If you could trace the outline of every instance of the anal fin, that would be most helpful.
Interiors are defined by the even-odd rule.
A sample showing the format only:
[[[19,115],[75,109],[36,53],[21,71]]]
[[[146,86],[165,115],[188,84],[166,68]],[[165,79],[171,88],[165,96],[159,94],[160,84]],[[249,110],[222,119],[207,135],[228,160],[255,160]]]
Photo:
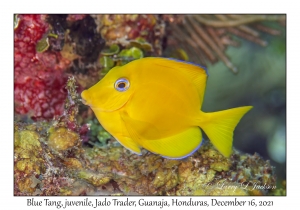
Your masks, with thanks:
[[[190,155],[194,153],[200,146],[202,140],[202,136],[201,131],[199,127],[192,127],[178,134],[169,137],[163,138],[156,140],[145,140],[141,142],[141,146],[146,149],[152,152],[163,156],[170,159],[180,159],[185,158]]]

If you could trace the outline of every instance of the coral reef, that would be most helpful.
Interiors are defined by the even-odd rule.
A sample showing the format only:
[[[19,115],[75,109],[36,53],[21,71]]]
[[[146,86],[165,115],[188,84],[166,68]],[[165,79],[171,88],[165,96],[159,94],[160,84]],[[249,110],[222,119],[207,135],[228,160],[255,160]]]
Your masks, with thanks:
[[[148,15],[27,15],[15,15],[14,24],[14,90],[16,119],[24,120],[24,115],[35,120],[35,122],[20,122],[16,120],[14,124],[14,195],[187,195],[285,195],[285,183],[282,188],[276,188],[274,168],[257,154],[251,155],[234,151],[230,158],[225,158],[215,150],[210,143],[205,142],[201,148],[190,157],[183,160],[169,160],[143,150],[143,156],[135,155],[123,147],[106,132],[95,119],[93,113],[85,107],[81,107],[81,102],[77,92],[94,84],[112,68],[117,65],[123,65],[132,60],[147,56],[164,56],[181,58],[183,60],[195,60],[193,52],[197,52],[199,62],[204,64],[208,61],[213,63],[221,59],[234,73],[237,69],[224,54],[227,45],[237,46],[237,42],[230,38],[230,34],[235,34],[265,47],[266,42],[260,39],[259,34],[255,29],[275,35],[280,32],[254,21],[269,20],[270,18],[259,16],[262,20],[234,16],[218,16]],[[270,21],[284,22],[285,16],[269,16],[274,18]],[[174,51],[170,52],[164,51],[167,45]],[[211,45],[211,38],[217,43],[217,47]],[[205,38],[202,33],[210,35],[209,39]],[[178,49],[178,43],[184,46]],[[181,25],[186,20],[187,24]]]
[[[29,125],[15,124],[15,195],[111,195],[117,193],[124,195],[136,194],[143,195],[251,195],[284,194],[283,189],[277,190],[273,167],[256,154],[252,155],[242,154],[235,151],[229,159],[225,158],[207,142],[192,156],[184,160],[169,160],[143,150],[143,156],[133,154],[121,146],[114,146],[110,143],[104,147],[83,148],[80,144],[74,144],[74,133],[62,127],[54,133],[47,133],[47,126],[39,124]],[[57,141],[58,146],[53,147],[51,142],[54,135],[60,135],[62,129],[66,132],[60,136],[63,146]]]

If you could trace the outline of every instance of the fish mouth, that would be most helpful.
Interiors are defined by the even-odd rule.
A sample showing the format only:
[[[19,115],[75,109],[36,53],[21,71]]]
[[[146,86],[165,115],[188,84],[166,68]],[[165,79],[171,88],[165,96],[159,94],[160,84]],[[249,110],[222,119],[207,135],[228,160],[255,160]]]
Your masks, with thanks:
[[[81,96],[82,100],[81,98],[82,103],[88,106],[90,106],[89,99],[89,95],[87,91],[88,90],[84,90],[81,94]]]
[[[94,107],[89,93],[88,90],[84,90],[81,94],[81,102],[85,105],[89,106],[92,110],[97,111],[95,110],[99,111],[103,111],[103,110],[97,107]]]
[[[81,99],[81,101],[84,105],[88,105],[87,101],[85,99]]]
[[[90,94],[89,90],[84,90],[81,94],[81,102],[85,105],[89,106],[93,111],[106,112],[113,112],[120,109],[124,107],[131,98],[132,96],[129,97],[129,100],[124,101],[123,103],[118,106],[113,108],[111,107],[105,107],[105,104],[111,106],[109,105],[113,105],[113,103],[103,102],[101,105],[101,107],[99,104],[95,104],[93,100],[93,95]],[[102,104],[105,103],[104,105]],[[114,101],[113,99],[112,101]]]

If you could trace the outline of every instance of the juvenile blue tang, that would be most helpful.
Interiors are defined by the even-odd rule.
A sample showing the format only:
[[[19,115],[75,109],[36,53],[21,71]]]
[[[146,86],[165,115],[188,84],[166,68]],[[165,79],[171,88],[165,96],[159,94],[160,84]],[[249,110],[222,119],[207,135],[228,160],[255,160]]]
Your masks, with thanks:
[[[141,154],[141,147],[167,158],[176,159],[187,157],[197,150],[201,144],[202,138],[201,129],[205,132],[216,149],[225,156],[229,157],[232,151],[233,133],[236,126],[244,114],[250,110],[253,106],[247,106],[220,111],[216,112],[206,113],[201,110],[208,75],[205,69],[200,66],[185,62],[171,59],[149,57],[133,61],[123,66],[117,66],[110,70],[103,79],[87,90],[83,91],[81,95],[85,104],[90,106],[102,126],[116,139],[125,147],[137,154]]]

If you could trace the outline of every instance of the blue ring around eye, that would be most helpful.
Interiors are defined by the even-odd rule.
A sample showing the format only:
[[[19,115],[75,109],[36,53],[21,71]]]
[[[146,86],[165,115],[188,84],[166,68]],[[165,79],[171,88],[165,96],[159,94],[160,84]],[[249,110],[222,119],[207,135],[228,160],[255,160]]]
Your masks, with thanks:
[[[130,86],[130,85],[129,81],[125,78],[121,78],[117,80],[114,85],[115,89],[120,92],[126,91]]]

